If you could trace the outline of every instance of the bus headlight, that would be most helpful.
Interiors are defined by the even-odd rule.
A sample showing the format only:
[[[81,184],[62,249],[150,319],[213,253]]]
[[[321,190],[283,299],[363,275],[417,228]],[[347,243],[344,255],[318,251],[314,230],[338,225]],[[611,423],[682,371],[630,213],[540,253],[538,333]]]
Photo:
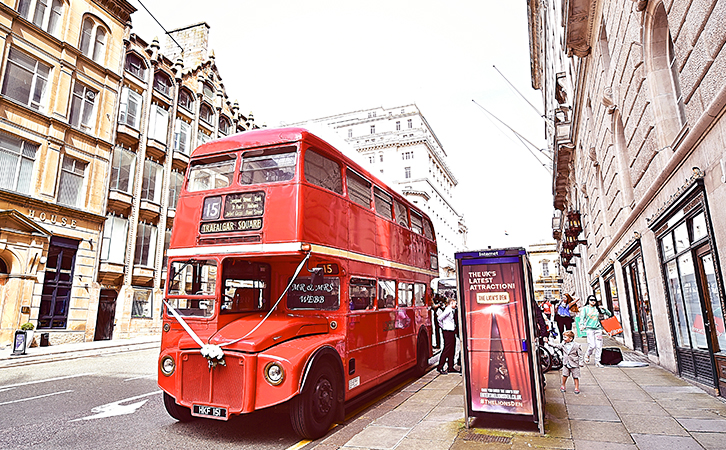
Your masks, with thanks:
[[[276,386],[282,383],[285,375],[283,367],[277,362],[269,362],[265,367],[263,372],[265,378],[267,382],[274,386]]]
[[[175,360],[170,356],[168,355],[163,357],[160,363],[160,367],[161,371],[165,376],[169,376],[174,373],[175,369]]]

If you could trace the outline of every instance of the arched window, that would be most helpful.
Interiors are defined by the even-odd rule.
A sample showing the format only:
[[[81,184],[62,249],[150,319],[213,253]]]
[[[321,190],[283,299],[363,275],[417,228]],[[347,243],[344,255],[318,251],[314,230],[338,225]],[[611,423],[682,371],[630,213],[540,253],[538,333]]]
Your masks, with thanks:
[[[208,104],[204,103],[200,106],[200,119],[204,122],[209,125],[213,125],[214,121],[214,114],[212,109]]]
[[[214,90],[212,86],[208,83],[205,82],[203,85],[203,92],[205,96],[206,97],[210,99],[210,100],[214,98]]]
[[[171,96],[172,87],[172,83],[170,77],[161,71],[156,71],[154,78],[154,82],[153,86],[155,91],[159,92],[167,97]]]
[[[192,112],[194,108],[194,98],[192,94],[189,90],[185,88],[180,88],[178,96],[178,105],[187,111]]]
[[[18,12],[24,18],[30,21],[50,34],[55,35],[61,20],[63,9],[63,0],[20,0],[18,4]]]
[[[141,57],[134,53],[129,53],[126,58],[125,66],[125,70],[130,73],[143,80],[145,77],[146,65]]]
[[[230,123],[229,119],[228,119],[224,116],[220,115],[219,122],[219,133],[225,135],[229,134],[231,126]]]
[[[83,21],[82,25],[81,36],[80,49],[83,54],[98,63],[102,64],[105,60],[106,48],[106,40],[107,32],[104,26],[98,23],[90,17],[86,17]]]
[[[648,5],[650,13],[646,15],[644,36],[645,42],[647,78],[649,84],[656,121],[656,128],[658,135],[658,141],[661,148],[672,145],[685,123],[685,116],[684,105],[680,87],[678,65],[676,60],[665,7],[662,2],[658,2],[652,6]]]
[[[2,259],[0,259],[0,274],[8,274],[9,272],[8,267],[4,260]]]

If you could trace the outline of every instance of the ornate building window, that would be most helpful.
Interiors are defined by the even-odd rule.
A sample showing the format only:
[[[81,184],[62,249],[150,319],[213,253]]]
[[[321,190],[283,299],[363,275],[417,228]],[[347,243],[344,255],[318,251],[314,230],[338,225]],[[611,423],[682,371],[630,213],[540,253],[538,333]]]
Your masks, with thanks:
[[[173,84],[169,76],[164,73],[160,71],[157,71],[154,76],[154,81],[153,86],[154,90],[160,93],[169,98],[171,98],[172,88]]]
[[[106,220],[103,232],[101,253],[100,257],[101,261],[119,264],[124,264],[128,230],[128,219],[120,216],[109,215]]]
[[[8,59],[2,93],[26,106],[39,111],[43,111],[47,92],[46,87],[48,82],[50,71],[50,67],[11,47]]]
[[[183,184],[184,174],[178,171],[172,170],[170,176],[168,202],[168,207],[171,209],[175,209],[179,198],[181,189]]]
[[[153,104],[149,120],[149,128],[147,133],[147,137],[155,140],[166,145],[167,139],[169,116],[169,112],[159,104]]]
[[[144,171],[142,185],[141,199],[149,201],[156,204],[160,204],[161,199],[163,166],[162,165],[150,160],[146,160],[144,163]]]
[[[125,125],[129,126],[135,129],[139,129],[140,120],[142,105],[142,96],[129,88],[124,86],[121,96],[119,116],[119,123]]]
[[[70,120],[72,126],[87,132],[91,132],[95,124],[95,117],[94,113],[95,107],[96,91],[76,81],[73,90],[71,103]]]
[[[680,87],[678,68],[669,27],[667,14],[663,3],[659,1],[649,8],[652,13],[646,15],[644,38],[645,42],[645,60],[650,91],[653,105],[660,148],[672,145],[685,123],[685,113],[683,99]]]
[[[186,122],[181,118],[177,118],[175,124],[173,147],[174,151],[177,151],[184,154],[189,155],[191,151],[190,139],[191,137],[191,125]]]
[[[55,35],[63,13],[63,2],[60,0],[20,0],[18,4],[18,12],[24,18],[30,21],[50,34]]]
[[[178,101],[178,105],[184,109],[189,112],[193,112],[194,106],[194,98],[190,91],[185,88],[179,89]]]
[[[122,192],[131,195],[132,193],[135,169],[136,155],[134,152],[121,148],[116,148],[114,152],[111,170],[110,185],[110,189]]]
[[[138,78],[142,80],[145,78],[146,64],[143,59],[134,53],[129,53],[126,58],[125,65],[125,70]]]
[[[98,63],[103,64],[106,52],[106,37],[108,33],[105,27],[90,17],[86,17],[83,21],[82,25],[81,36],[80,49],[83,54]]]
[[[203,103],[200,108],[200,119],[205,123],[209,125],[213,125],[214,121],[214,113],[211,107],[207,103]]]
[[[157,226],[143,222],[138,222],[137,233],[135,248],[134,264],[140,266],[153,267],[155,255],[157,236]]]
[[[228,135],[231,128],[231,125],[229,119],[228,119],[224,116],[220,116],[219,121],[219,133],[223,135]]]

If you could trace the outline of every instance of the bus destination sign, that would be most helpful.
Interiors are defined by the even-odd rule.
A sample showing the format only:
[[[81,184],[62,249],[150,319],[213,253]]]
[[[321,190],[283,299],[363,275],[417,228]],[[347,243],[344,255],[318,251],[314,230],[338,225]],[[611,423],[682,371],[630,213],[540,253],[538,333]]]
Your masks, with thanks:
[[[222,221],[203,223],[200,226],[200,233],[205,234],[227,232],[252,231],[261,230],[263,221],[262,218],[257,218],[253,219],[246,219]]]
[[[251,192],[235,194],[229,194],[225,197],[224,214],[224,218],[230,219],[233,218],[258,217],[263,216],[264,210],[265,194],[262,190],[255,192]]]

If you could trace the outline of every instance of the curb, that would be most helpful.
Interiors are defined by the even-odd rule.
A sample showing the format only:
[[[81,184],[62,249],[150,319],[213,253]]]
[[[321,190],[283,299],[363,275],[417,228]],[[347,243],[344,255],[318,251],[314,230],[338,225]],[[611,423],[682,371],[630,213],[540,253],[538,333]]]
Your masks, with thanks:
[[[3,356],[0,360],[0,369],[51,362],[70,360],[89,357],[100,356],[124,352],[154,349],[159,349],[160,345],[159,341],[152,341],[150,342],[130,343],[124,342],[92,348],[69,348],[57,350],[47,353]]]

